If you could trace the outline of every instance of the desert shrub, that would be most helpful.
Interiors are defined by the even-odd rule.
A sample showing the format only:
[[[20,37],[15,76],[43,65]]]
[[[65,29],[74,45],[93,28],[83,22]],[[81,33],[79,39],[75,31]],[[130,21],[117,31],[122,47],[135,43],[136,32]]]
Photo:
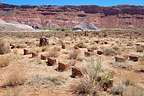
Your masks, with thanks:
[[[138,64],[140,65],[144,65],[144,56],[143,56],[139,59]]]
[[[62,48],[62,49],[66,49],[64,48],[66,47],[64,42],[61,40],[59,41]]]
[[[111,81],[112,77],[111,75],[103,72],[101,64],[101,61],[98,60],[96,63],[93,61],[91,61],[91,65],[90,63],[86,68],[85,73],[84,71],[85,75],[83,78],[81,78],[79,83],[72,88],[73,89],[72,91],[79,96],[79,95],[82,96],[100,96],[98,95],[100,90],[103,89],[104,89],[105,92],[105,88],[106,89],[104,85],[106,84],[110,84],[109,82]],[[106,86],[107,88],[110,86]]]
[[[26,48],[27,46],[28,45],[22,42],[17,42],[14,44],[15,48]]]
[[[72,59],[77,59],[78,55],[80,54],[80,50],[78,49],[74,49],[69,53],[69,57],[67,58]]]
[[[126,86],[130,86],[135,85],[133,81],[129,79],[125,79],[123,82],[124,85]]]
[[[111,47],[116,51],[120,50],[120,48],[119,47],[115,45],[116,46]]]
[[[48,56],[51,57],[58,57],[60,49],[59,47],[54,47],[50,49],[48,53]]]
[[[8,56],[0,56],[0,67],[5,67],[9,65],[10,59],[9,60]]]
[[[124,92],[123,91],[123,96],[144,96],[144,89],[141,88],[136,86],[129,86],[129,88],[128,86]]]
[[[87,48],[87,46],[83,43],[81,42],[77,44],[76,43],[75,47],[82,48]]]
[[[87,77],[86,79],[84,78],[82,79],[81,79],[79,83],[77,84],[79,85],[74,86],[73,89],[74,94],[76,94],[78,96],[97,96],[96,93],[97,95],[96,89],[96,85],[94,85]]]
[[[22,65],[20,64],[13,64],[10,66],[10,70],[9,68],[5,75],[7,76],[4,76],[6,80],[4,81],[6,81],[4,85],[3,84],[4,87],[9,86],[15,86],[19,85],[24,84],[24,82],[26,79],[26,77],[24,69]]]
[[[5,95],[3,96],[25,96],[22,92],[22,88],[8,88]]]
[[[5,54],[10,52],[10,45],[6,40],[1,38],[0,41],[0,54]]]
[[[65,83],[65,79],[62,79],[58,77],[46,76],[41,75],[37,74],[37,75],[32,76],[32,78],[31,78],[25,82],[25,85],[28,85],[38,87],[45,87],[45,88],[50,86],[54,86],[63,85],[61,84]]]
[[[104,54],[104,55],[108,56],[112,56],[117,54],[117,53],[114,49],[110,48],[106,48],[106,50],[105,48],[103,52]]]
[[[111,91],[112,95],[113,95],[116,96],[114,95],[119,96],[144,96],[144,89],[139,87],[135,85],[125,85],[125,83],[121,83],[119,84],[114,86]]]
[[[41,49],[42,52],[48,51],[49,47],[48,49],[48,46],[42,46]]]
[[[119,84],[114,86],[113,87],[111,91],[112,94],[114,95],[118,95],[123,96],[123,92],[126,90],[126,86],[123,84]]]

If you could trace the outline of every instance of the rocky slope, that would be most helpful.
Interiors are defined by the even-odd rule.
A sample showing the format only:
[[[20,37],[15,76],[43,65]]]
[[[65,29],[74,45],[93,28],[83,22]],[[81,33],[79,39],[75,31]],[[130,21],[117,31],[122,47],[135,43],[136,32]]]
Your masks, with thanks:
[[[18,31],[22,32],[20,31],[25,32],[27,32],[32,31],[30,32],[35,31],[32,27],[27,25],[18,23],[19,22],[14,22],[8,23],[0,19],[0,31],[3,32],[8,32],[9,31],[14,32]]]
[[[105,28],[143,28],[144,26],[144,7],[142,6],[123,5],[108,7],[102,7],[94,5],[90,5],[74,6],[53,6],[49,5],[39,6],[30,6],[26,5],[20,6],[4,4],[0,4],[0,19],[2,19],[6,21],[15,21],[20,23],[29,25],[34,27],[35,28],[42,28],[46,27],[51,28],[60,28],[58,27],[65,28],[71,28],[76,25],[82,22],[88,22],[96,24],[98,27]]]

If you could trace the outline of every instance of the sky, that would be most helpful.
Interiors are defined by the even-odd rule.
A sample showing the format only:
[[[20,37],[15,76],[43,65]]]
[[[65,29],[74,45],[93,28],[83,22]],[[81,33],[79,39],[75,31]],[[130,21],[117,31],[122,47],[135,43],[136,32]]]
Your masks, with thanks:
[[[132,5],[144,5],[144,0],[0,0],[0,2],[5,3],[11,4],[22,5],[93,5],[106,6],[121,5],[125,4]]]

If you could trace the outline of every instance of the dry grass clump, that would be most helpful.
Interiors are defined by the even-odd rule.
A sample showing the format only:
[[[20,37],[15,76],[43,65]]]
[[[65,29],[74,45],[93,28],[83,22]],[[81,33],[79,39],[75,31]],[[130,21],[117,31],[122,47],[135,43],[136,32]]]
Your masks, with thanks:
[[[83,42],[79,42],[81,43],[76,44],[75,47],[82,48],[87,48],[87,47]]]
[[[5,95],[3,96],[25,96],[23,92],[23,89],[21,88],[8,88]]]
[[[144,56],[140,58],[138,62],[139,65],[144,65]]]
[[[136,51],[139,52],[143,52],[144,50],[144,46],[139,44],[137,44],[136,47]]]
[[[48,51],[49,50],[48,46],[42,46],[41,49],[42,52]]]
[[[97,63],[96,63],[92,61],[91,65],[90,63],[89,65],[86,69],[86,74],[83,79],[82,77],[80,81],[77,85],[73,86],[72,87],[72,92],[78,96],[100,96],[98,95],[100,90],[102,91],[106,91],[108,88],[112,87],[112,83],[111,78],[112,80],[112,75],[105,73],[102,71],[101,64],[98,60]]]
[[[8,56],[2,56],[4,55],[0,56],[0,67],[5,67],[9,65],[10,59],[9,60]]]
[[[9,42],[2,38],[0,40],[0,54],[5,54],[10,52],[10,46]]]
[[[126,82],[121,82],[118,84],[114,86],[113,87],[111,90],[111,94],[115,96],[144,96],[144,89],[136,85],[132,82],[129,80],[124,81]]]
[[[40,88],[40,87],[44,88],[42,87],[46,88],[50,86],[52,87],[53,86],[58,86],[63,84],[64,82],[65,84],[65,78],[60,78],[57,76],[45,76],[38,74],[33,76],[31,78],[25,82],[25,86],[26,85],[34,86]]]
[[[80,54],[80,50],[78,49],[74,49],[69,53],[69,57],[67,58],[72,59],[77,59],[79,54]]]
[[[5,80],[5,84],[4,82],[3,87],[10,86],[8,87],[12,86],[10,87],[19,85],[23,84],[26,79],[26,76],[24,68],[21,64],[13,64],[10,66],[9,67],[6,71],[8,71],[4,73],[3,76]]]
[[[59,53],[59,52],[61,49],[60,48],[55,46],[55,47],[50,48],[48,54],[49,57],[58,57]]]
[[[122,96],[144,96],[144,89],[140,88],[136,86],[130,86],[124,91]]]
[[[62,49],[66,49],[64,48],[66,47],[64,42],[61,40],[59,41]]]
[[[119,84],[114,86],[113,87],[111,91],[111,94],[121,96],[123,96],[123,92],[126,90],[126,86],[123,84]]]
[[[112,56],[117,54],[117,53],[114,49],[110,48],[107,48],[103,50],[104,55],[108,56]]]

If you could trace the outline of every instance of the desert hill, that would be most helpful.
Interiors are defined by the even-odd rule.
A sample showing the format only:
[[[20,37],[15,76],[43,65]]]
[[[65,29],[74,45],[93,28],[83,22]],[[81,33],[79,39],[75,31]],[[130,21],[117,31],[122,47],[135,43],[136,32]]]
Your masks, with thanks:
[[[15,21],[20,23],[29,25],[35,28],[40,28],[47,27],[51,26],[49,24],[51,21],[52,25],[56,25],[62,28],[71,28],[76,25],[80,24],[82,22],[89,22],[94,24],[99,27],[104,28],[143,28],[144,26],[144,6],[125,5],[121,5],[108,7],[104,7],[93,5],[88,5],[74,6],[70,5],[60,6],[48,5],[38,6],[22,5],[20,6],[16,5],[2,4],[4,3],[0,4],[0,19],[2,19],[6,21]]]

